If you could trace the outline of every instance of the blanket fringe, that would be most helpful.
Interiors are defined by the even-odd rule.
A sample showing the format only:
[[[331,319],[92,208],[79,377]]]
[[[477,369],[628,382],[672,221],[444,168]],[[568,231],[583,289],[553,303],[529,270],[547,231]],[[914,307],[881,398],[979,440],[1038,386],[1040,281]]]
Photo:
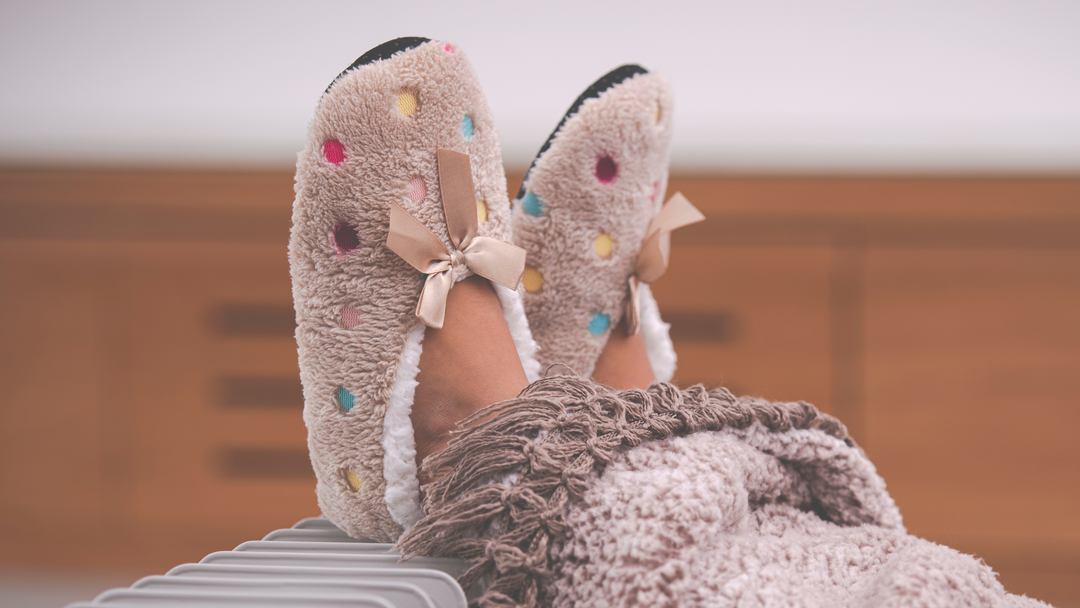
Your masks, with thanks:
[[[805,402],[775,403],[757,399],[737,399],[725,388],[708,391],[700,385],[682,391],[668,383],[657,383],[644,390],[615,391],[576,377],[556,376],[535,381],[515,399],[490,406],[461,423],[463,430],[447,448],[424,461],[424,469],[434,481],[424,487],[426,516],[403,536],[398,543],[404,554],[462,558],[472,563],[470,569],[458,580],[466,590],[481,579],[488,583],[486,592],[471,604],[486,608],[533,608],[541,604],[544,580],[549,576],[548,547],[566,532],[564,509],[569,500],[584,495],[589,474],[608,465],[617,450],[668,437],[729,428],[745,429],[757,421],[774,433],[797,429],[816,429],[854,445],[842,423]]]

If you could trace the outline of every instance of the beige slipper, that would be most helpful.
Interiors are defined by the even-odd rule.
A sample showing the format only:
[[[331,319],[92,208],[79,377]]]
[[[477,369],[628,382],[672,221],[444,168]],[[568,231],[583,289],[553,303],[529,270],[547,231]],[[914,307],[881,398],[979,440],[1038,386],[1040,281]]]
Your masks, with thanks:
[[[358,59],[333,82],[318,103],[306,146],[298,159],[290,259],[309,450],[316,476],[318,501],[325,516],[352,536],[391,543],[421,517],[411,411],[425,327],[440,327],[446,291],[473,272],[491,279],[529,380],[537,379],[539,369],[517,286],[525,255],[510,243],[510,207],[494,121],[471,65],[456,44],[419,38],[400,38],[376,47]]]
[[[677,361],[668,332],[647,284],[660,276],[667,267],[668,235],[676,227],[704,219],[682,195],[675,195],[666,207],[661,205],[667,183],[672,127],[672,93],[665,77],[636,65],[623,65],[599,79],[576,100],[537,155],[516,198],[513,219],[513,241],[528,251],[527,266],[523,277],[525,310],[533,333],[541,347],[537,356],[543,369],[563,364],[584,378],[590,377],[609,336],[626,314],[630,333],[642,332],[651,366],[658,380],[670,381]]]

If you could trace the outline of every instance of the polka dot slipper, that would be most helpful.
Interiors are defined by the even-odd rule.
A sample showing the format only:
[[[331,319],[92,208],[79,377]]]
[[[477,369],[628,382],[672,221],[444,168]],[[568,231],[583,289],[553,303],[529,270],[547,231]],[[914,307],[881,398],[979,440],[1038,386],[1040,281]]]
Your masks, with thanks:
[[[425,328],[441,326],[446,293],[456,281],[476,272],[492,281],[528,378],[537,379],[539,368],[517,287],[524,263],[524,252],[510,244],[510,208],[494,121],[472,67],[456,44],[402,37],[370,50],[338,76],[319,100],[306,147],[298,158],[290,251],[299,356],[310,457],[316,474],[318,503],[327,518],[354,537],[392,543],[421,516],[415,460],[415,444],[410,416]]]
[[[671,380],[677,360],[667,331],[647,284],[666,270],[669,231],[704,218],[679,194],[662,207],[662,196],[666,189],[672,127],[672,95],[666,78],[636,65],[623,65],[597,80],[575,101],[535,158],[514,204],[513,241],[529,253],[523,278],[525,310],[533,333],[541,347],[538,356],[542,368],[562,363],[583,377],[590,377],[608,338],[627,314],[629,332],[642,331],[650,363],[658,380]]]

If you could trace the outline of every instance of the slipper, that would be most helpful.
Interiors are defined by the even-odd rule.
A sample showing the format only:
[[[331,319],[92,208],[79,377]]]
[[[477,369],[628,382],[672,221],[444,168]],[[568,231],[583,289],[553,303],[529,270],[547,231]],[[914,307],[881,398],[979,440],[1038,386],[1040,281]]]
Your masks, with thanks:
[[[672,129],[672,93],[665,77],[636,65],[623,65],[600,78],[579,96],[537,154],[514,201],[513,242],[529,251],[523,279],[525,308],[532,332],[540,346],[538,357],[542,368],[553,370],[565,365],[584,378],[590,377],[609,336],[626,316],[629,333],[642,332],[650,364],[658,381],[669,381],[675,372],[676,357],[668,332],[647,284],[662,275],[667,266],[670,230],[705,218],[679,193],[665,205],[661,205],[667,182]]]
[[[336,78],[319,100],[305,149],[298,157],[290,251],[298,346],[310,456],[316,476],[318,501],[324,516],[353,537],[391,543],[422,516],[410,417],[425,327],[441,327],[446,294],[456,282],[474,273],[487,277],[495,289],[528,379],[533,382],[540,373],[517,286],[524,263],[524,252],[510,244],[510,207],[494,121],[471,65],[456,44],[419,38],[398,38],[368,51]]]

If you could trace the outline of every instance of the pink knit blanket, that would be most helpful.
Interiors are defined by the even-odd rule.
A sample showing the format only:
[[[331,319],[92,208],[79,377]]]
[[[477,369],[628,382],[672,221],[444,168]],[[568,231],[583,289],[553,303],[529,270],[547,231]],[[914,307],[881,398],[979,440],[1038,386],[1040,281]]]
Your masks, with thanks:
[[[404,550],[420,554],[464,557],[474,564],[462,583],[479,580],[488,586],[480,606],[554,606],[560,608],[622,606],[684,607],[755,606],[1046,606],[1040,602],[1006,593],[991,569],[975,558],[905,533],[899,512],[874,467],[837,421],[805,403],[772,403],[694,387],[685,391],[661,383],[645,391],[615,393],[591,383],[560,376],[534,383],[517,399],[498,405],[489,421],[466,432],[432,464],[440,478],[427,489],[427,517],[401,540]]]

